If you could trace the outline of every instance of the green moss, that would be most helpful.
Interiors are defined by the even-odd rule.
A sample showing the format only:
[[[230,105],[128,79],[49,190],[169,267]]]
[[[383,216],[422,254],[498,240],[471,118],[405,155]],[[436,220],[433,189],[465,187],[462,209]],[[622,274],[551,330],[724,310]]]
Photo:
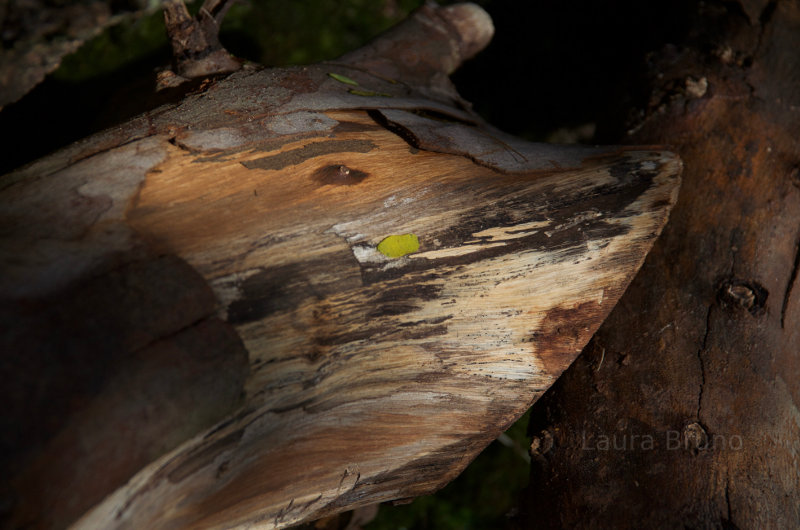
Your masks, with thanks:
[[[310,0],[252,0],[248,3],[235,3],[226,16],[220,38],[224,46],[235,55],[269,66],[280,66],[294,64],[309,64],[334,58],[359,47],[369,40],[402,20],[414,9],[423,4],[423,0]]]
[[[133,64],[158,54],[168,57],[169,50],[165,32],[162,11],[156,10],[150,15],[128,19],[108,28],[96,37],[86,42],[74,53],[65,57],[60,66],[53,74],[54,79],[64,82],[76,83],[115,73]]]
[[[236,56],[269,66],[281,66],[295,64],[308,64],[331,59],[359,47],[372,38],[406,18],[410,12],[422,5],[423,0],[265,0],[252,0],[234,4],[223,21],[220,38],[224,46]],[[76,52],[64,58],[60,67],[52,76],[58,81],[75,83],[119,72],[134,63],[146,60],[157,54],[162,58],[154,67],[169,64],[169,49],[161,10],[155,10],[147,16],[133,17],[109,28],[96,37],[88,41]],[[202,2],[196,1],[188,4],[191,13],[197,11]]]

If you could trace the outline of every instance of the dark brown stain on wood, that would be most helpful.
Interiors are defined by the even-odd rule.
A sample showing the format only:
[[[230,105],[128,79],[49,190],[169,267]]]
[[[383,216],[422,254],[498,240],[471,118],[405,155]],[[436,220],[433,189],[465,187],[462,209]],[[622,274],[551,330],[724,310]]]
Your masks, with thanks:
[[[421,282],[433,280],[437,277],[428,275],[417,279],[413,284],[396,284],[390,285],[379,291],[371,301],[372,305],[380,305],[410,300],[430,301],[439,298],[442,289],[441,285],[427,284]]]
[[[340,164],[323,166],[311,174],[311,179],[323,185],[342,185],[349,186],[358,184],[365,180],[369,175],[365,172],[351,168],[346,165]]]
[[[597,322],[601,321],[601,312],[604,306],[594,301],[586,301],[574,307],[557,307],[548,311],[540,326],[539,330],[532,335],[531,340],[536,346],[536,351],[548,374],[558,376],[569,366],[574,359],[576,350],[588,338]]]
[[[371,311],[367,315],[368,318],[377,318],[385,316],[393,316],[408,313],[420,309],[420,307],[414,304],[398,302],[393,302],[381,305]]]
[[[413,326],[420,326],[422,324],[426,325],[420,329],[416,329],[416,327],[412,327],[410,330],[402,332],[400,335],[400,340],[416,340],[425,339],[437,336],[442,336],[448,334],[448,327],[445,325],[430,325],[430,321],[419,321],[419,323],[413,323]],[[452,316],[448,316],[447,319],[452,318]],[[405,323],[400,325],[401,326],[410,323]]]
[[[299,148],[264,157],[250,161],[241,162],[244,167],[251,169],[279,170],[289,166],[297,165],[309,159],[333,153],[349,152],[366,153],[379,147],[370,140],[331,140],[311,143]]]
[[[332,332],[325,334],[319,334],[314,337],[313,341],[315,345],[324,348],[343,345],[359,341],[371,339],[376,335],[380,328],[377,326],[370,328],[368,324],[366,327],[360,328],[353,331],[343,332],[338,333]]]
[[[317,375],[320,380],[326,376],[325,365],[341,353],[341,347],[361,341],[380,342],[390,342],[425,339],[447,334],[447,322],[453,315],[445,315],[434,318],[404,321],[403,318],[413,318],[412,313],[420,308],[420,302],[438,299],[442,286],[424,283],[431,275],[411,274],[402,280],[369,286],[357,291],[351,291],[346,308],[347,317],[343,317],[342,307],[338,309],[326,300],[320,300],[315,306],[312,344],[305,356],[313,364],[325,358],[325,363],[318,368]],[[341,325],[343,318],[347,321],[347,328]]]

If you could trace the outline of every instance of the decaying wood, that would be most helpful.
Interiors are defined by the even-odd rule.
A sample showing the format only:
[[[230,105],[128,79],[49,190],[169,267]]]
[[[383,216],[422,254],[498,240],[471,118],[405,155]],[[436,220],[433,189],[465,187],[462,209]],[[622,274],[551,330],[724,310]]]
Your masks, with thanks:
[[[478,452],[529,407],[569,365],[624,291],[662,228],[676,199],[681,163],[673,154],[656,149],[561,147],[521,142],[480,123],[448,82],[446,75],[487,42],[492,23],[476,6],[424,7],[407,22],[365,49],[324,65],[233,74],[172,107],[164,107],[2,178],[0,289],[6,380],[25,375],[7,391],[12,411],[4,465],[12,526],[93,528],[280,527],[358,506],[432,492],[452,479]],[[406,234],[418,236],[418,250],[392,259],[377,250],[385,237]]]
[[[200,8],[196,16],[192,17],[182,0],[165,0],[163,7],[166,28],[173,51],[176,73],[183,78],[193,78],[232,72],[241,69],[241,63],[233,58],[223,47],[219,40],[219,32],[222,20],[232,3],[230,0],[206,0]]]
[[[680,197],[669,223],[633,284],[582,355],[534,408],[532,419],[535,453],[530,492],[525,501],[526,525],[564,528],[800,528],[799,406],[800,400],[800,292],[797,273],[800,262],[800,56],[800,5],[796,2],[705,2],[693,23],[692,39],[651,58],[650,105],[631,138],[636,142],[670,142],[687,164]]]

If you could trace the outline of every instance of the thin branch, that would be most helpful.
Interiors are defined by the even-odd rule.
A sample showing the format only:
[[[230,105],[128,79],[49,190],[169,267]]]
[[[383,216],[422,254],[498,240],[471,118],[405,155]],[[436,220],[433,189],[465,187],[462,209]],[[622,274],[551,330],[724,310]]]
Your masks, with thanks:
[[[185,78],[194,78],[233,72],[241,68],[241,64],[224,49],[219,40],[219,31],[222,20],[232,4],[232,0],[206,0],[196,17],[191,16],[182,0],[166,0],[163,5],[167,34],[172,46],[175,72]]]

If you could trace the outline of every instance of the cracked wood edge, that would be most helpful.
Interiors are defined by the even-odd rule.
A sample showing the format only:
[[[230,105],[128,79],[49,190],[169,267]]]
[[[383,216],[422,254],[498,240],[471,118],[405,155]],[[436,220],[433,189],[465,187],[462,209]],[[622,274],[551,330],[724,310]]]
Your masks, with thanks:
[[[170,145],[163,161],[149,172],[125,221],[155,251],[179,255],[207,279],[220,302],[220,315],[234,325],[250,355],[250,375],[245,385],[245,406],[234,415],[152,463],[75,524],[75,528],[285,526],[365,504],[429,493],[449,482],[487,444],[524,411],[572,361],[622,293],[666,221],[678,189],[680,161],[668,152],[609,149],[603,157],[592,150],[579,169],[507,175],[476,165],[464,157],[418,151],[359,112],[327,113],[340,126],[336,139],[321,137],[272,146],[205,152]],[[385,236],[406,233],[419,235],[420,252],[389,261],[374,249]]]

